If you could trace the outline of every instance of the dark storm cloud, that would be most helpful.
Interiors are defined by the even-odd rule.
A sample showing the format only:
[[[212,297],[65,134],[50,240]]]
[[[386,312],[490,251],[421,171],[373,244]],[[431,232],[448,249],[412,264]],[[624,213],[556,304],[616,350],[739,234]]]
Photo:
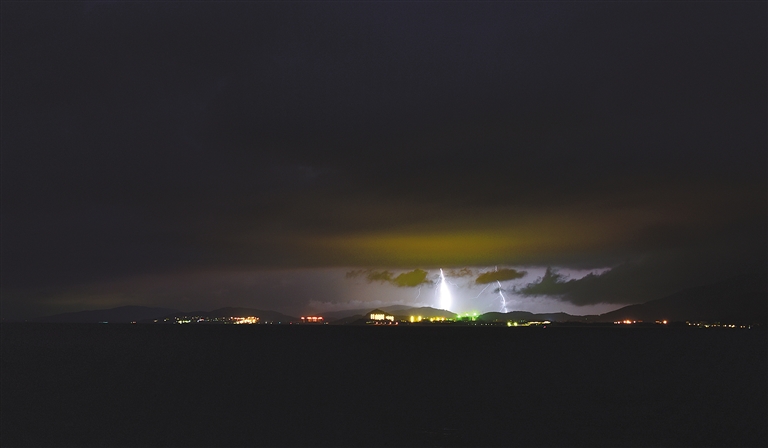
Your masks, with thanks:
[[[400,274],[392,280],[394,284],[400,287],[415,287],[424,284],[428,284],[433,283],[429,280],[427,280],[427,272],[421,269],[417,269],[412,271]]]
[[[638,275],[659,286],[646,294],[697,281],[711,272],[737,272],[765,253],[766,203],[766,26],[761,3],[447,3],[113,3],[13,2],[3,4],[2,29],[2,288],[23,295],[31,288],[56,288],[142,275],[205,269],[340,266],[441,267],[519,265],[593,268],[639,262]],[[621,271],[594,280],[604,285]],[[650,267],[663,264],[673,275]]]
[[[424,284],[430,284],[434,282],[427,279],[427,272],[421,269],[414,269],[416,270],[401,273],[396,276],[391,272],[387,270],[377,270],[367,269],[365,270],[354,270],[346,272],[346,278],[351,279],[364,276],[368,282],[377,282],[388,283],[400,287],[415,287]]]
[[[623,263],[601,274],[591,273],[581,278],[571,279],[551,267],[547,269],[544,276],[515,291],[522,296],[547,296],[578,305],[589,305],[603,303],[625,304],[646,302],[664,297],[684,289],[721,281],[740,273],[755,273],[764,276],[768,265],[765,254],[754,254],[750,257],[743,257],[744,250],[731,251],[723,247],[697,252],[693,250],[683,253],[670,252],[641,258],[635,261]]]
[[[369,272],[366,276],[367,281],[370,282],[378,281],[379,282],[393,282],[393,275],[391,272],[384,270],[386,271],[373,271]]]
[[[574,280],[568,281],[566,276],[560,274],[554,269],[548,267],[544,276],[538,279],[537,282],[530,283],[525,287],[521,289],[521,294],[534,296],[539,295],[547,295],[562,296],[570,289],[569,286],[574,284]],[[596,276],[591,273],[580,280],[589,281]]]
[[[387,270],[361,269],[357,269],[346,272],[345,278],[352,279],[364,276],[367,281],[370,282],[378,281],[381,282],[388,282],[392,281],[394,274]]]
[[[509,269],[505,268],[498,270],[492,271],[480,274],[475,280],[475,283],[480,284],[485,284],[494,282],[499,281],[504,281],[518,279],[523,277],[526,275],[526,271],[520,271],[513,269]]]
[[[465,267],[466,268],[456,269],[448,269],[445,271],[445,275],[449,277],[465,277],[472,276],[474,272],[470,269]]]
[[[360,269],[356,270],[346,271],[345,278],[349,279],[353,279],[361,276],[366,274],[371,271],[367,269]]]

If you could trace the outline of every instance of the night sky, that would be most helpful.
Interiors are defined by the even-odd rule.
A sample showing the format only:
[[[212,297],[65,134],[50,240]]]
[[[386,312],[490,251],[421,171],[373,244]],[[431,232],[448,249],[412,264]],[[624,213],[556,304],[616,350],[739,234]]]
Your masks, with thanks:
[[[25,318],[68,311],[138,305],[194,310],[238,306],[299,313],[400,304],[435,306],[440,267],[454,292],[454,311],[500,311],[500,290],[510,310],[563,311],[578,314],[602,312],[753,271],[767,272],[767,8],[765,2],[320,3],[2,2],[2,317]]]

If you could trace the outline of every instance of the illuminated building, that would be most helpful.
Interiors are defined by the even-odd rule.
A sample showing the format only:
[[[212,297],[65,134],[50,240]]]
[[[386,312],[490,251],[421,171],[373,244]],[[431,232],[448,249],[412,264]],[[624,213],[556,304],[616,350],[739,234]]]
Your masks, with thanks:
[[[408,316],[407,320],[411,323],[451,323],[455,321],[455,319],[450,317],[442,316]]]
[[[394,315],[389,314],[379,309],[375,309],[368,313],[368,317],[370,321],[390,321],[390,322],[394,321]]]
[[[304,324],[324,324],[324,318],[320,316],[302,316],[301,319],[301,323]]]

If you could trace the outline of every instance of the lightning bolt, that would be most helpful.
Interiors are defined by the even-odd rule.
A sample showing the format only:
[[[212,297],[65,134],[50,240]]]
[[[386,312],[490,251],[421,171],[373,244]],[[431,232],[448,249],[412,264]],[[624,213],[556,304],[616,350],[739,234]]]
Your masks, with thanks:
[[[497,283],[499,288],[499,293],[501,297],[502,303],[502,312],[505,313],[507,312],[506,303],[506,299],[502,291],[500,282],[497,279]]]
[[[440,269],[440,280],[439,284],[440,296],[440,305],[441,309],[448,310],[451,306],[451,302],[452,300],[450,291],[447,283],[442,269]]]
[[[501,298],[502,304],[502,312],[505,313],[507,312],[506,303],[506,299],[504,295],[503,294],[500,281],[497,280],[497,284],[499,289],[499,293]],[[495,266],[495,271],[498,272],[498,266]]]
[[[475,299],[479,298],[482,293],[491,285],[489,284],[484,288],[483,289],[475,298]]]

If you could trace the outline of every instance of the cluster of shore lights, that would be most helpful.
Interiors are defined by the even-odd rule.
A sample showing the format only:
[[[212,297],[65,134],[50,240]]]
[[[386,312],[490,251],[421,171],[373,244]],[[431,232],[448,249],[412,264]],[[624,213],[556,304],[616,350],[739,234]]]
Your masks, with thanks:
[[[424,321],[422,320],[427,320],[430,322],[438,322],[453,321],[453,319],[450,319],[442,316],[436,317],[431,317],[425,318],[421,316],[409,316],[409,321],[412,323],[416,323]]]
[[[235,325],[236,324],[256,324],[258,323],[260,319],[259,317],[250,316],[248,317],[233,317],[232,319]]]
[[[323,322],[323,317],[319,316],[302,316],[301,319],[302,322],[315,323]]]
[[[544,321],[529,321],[521,322],[511,321],[507,321],[507,326],[510,327],[516,327],[520,326],[522,327],[535,326],[544,326],[545,329],[547,324],[548,325],[552,323],[551,322],[547,320]]]
[[[686,321],[687,326],[692,326],[700,328],[732,328],[751,329],[753,325],[746,325],[726,324],[716,323],[698,322],[694,322]]]
[[[614,324],[621,325],[627,325],[641,323],[644,321],[640,320],[641,321],[634,320],[625,320],[621,321],[615,321]],[[664,325],[668,324],[668,320],[656,320],[655,323]]]

